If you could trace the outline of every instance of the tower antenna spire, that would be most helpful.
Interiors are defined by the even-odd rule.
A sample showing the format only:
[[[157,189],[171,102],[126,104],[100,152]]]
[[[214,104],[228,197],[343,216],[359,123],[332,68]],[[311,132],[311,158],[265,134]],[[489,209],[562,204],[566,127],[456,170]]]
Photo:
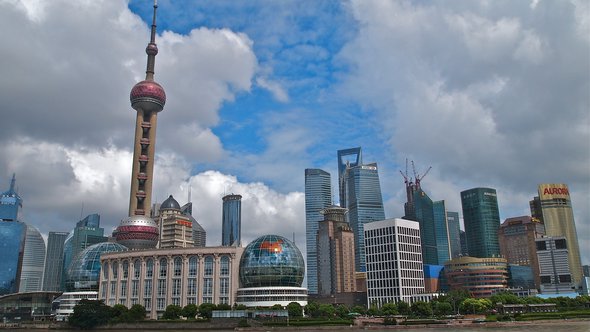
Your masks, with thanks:
[[[10,189],[10,191],[14,191],[15,185],[15,181],[16,181],[15,177],[15,173],[14,172],[11,180]]]
[[[156,14],[158,6],[157,4],[157,0],[154,0],[153,11],[153,16],[151,28],[150,42],[146,48],[146,52],[148,56],[147,63],[146,76],[146,80],[153,80],[155,67],[155,57],[159,51],[155,42],[157,25],[156,24]]]

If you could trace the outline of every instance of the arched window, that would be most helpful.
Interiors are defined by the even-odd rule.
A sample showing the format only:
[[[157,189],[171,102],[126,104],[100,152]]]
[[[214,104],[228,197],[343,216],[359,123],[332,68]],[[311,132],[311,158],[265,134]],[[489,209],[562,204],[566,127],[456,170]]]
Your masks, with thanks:
[[[109,272],[108,274],[108,272],[109,266],[107,262],[105,262],[102,267],[103,275],[103,277],[105,280],[108,279]]]
[[[174,276],[176,277],[180,277],[182,274],[182,258],[180,257],[176,257],[174,260]]]
[[[159,272],[159,278],[165,278],[167,275],[167,259],[165,258],[161,258],[159,262],[160,263]]]
[[[134,261],[133,266],[134,271],[133,278],[135,279],[139,279],[140,277],[141,267],[141,263],[138,259]]]
[[[152,278],[153,276],[153,261],[151,258],[146,261],[146,278]]]
[[[189,277],[195,277],[197,276],[198,262],[197,257],[193,256],[192,255],[189,259]]]
[[[117,279],[118,277],[118,264],[116,261],[112,263],[112,267],[113,279]]]
[[[229,276],[230,262],[230,260],[228,256],[222,256],[220,262],[220,275],[223,276]]]
[[[204,275],[209,277],[213,275],[214,262],[212,256],[208,256],[205,258],[204,267]]]
[[[129,262],[126,260],[125,260],[122,265],[123,275],[123,279],[127,279],[129,274]]]

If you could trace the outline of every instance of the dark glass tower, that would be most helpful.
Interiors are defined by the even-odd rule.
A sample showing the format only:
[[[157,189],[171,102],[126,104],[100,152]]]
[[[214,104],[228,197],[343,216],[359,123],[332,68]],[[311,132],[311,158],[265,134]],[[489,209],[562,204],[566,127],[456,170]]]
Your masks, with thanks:
[[[63,267],[64,247],[65,241],[69,234],[66,232],[49,232],[45,259],[45,263],[43,285],[43,291],[60,291],[61,287],[61,281],[63,273]]]
[[[319,227],[319,222],[323,221],[324,217],[321,212],[332,204],[331,177],[329,173],[320,169],[305,169],[305,199],[306,231],[307,261],[307,282],[309,294],[318,294],[318,277],[317,254],[317,235]]]
[[[241,246],[241,195],[231,194],[223,197],[222,226],[222,246]]]
[[[489,188],[474,188],[461,192],[461,199],[468,250],[470,256],[482,258],[500,257],[500,250],[498,238],[498,230],[500,225],[500,221],[496,190]]]
[[[26,233],[26,225],[19,221],[19,214],[22,207],[22,200],[15,190],[15,177],[13,174],[9,190],[0,195],[0,251],[2,254],[2,259],[0,259],[0,295],[12,293],[16,293],[19,288],[24,250],[25,237]]]
[[[447,211],[447,222],[449,234],[449,245],[451,253],[451,258],[457,258],[461,256],[461,251],[460,228],[460,224],[459,213],[455,212]]]
[[[350,226],[353,230],[355,237],[355,262],[356,270],[362,272],[366,271],[365,266],[365,252],[364,229],[364,224],[385,219],[384,211],[377,165],[375,162],[370,164],[363,164],[352,167],[349,165],[345,170],[344,178],[345,182],[345,190],[346,206],[349,210],[348,219]]]
[[[446,211],[444,201],[439,201],[433,202],[429,197],[421,188],[413,193],[413,211],[415,219],[420,225],[422,251],[423,263],[430,265],[443,265],[446,261],[450,259],[449,248],[449,240],[447,223],[446,218]]]
[[[436,246],[438,265],[443,265],[446,261],[450,260],[450,256],[449,233],[447,219],[447,214],[444,200],[433,202],[433,206],[434,226],[435,232]]]

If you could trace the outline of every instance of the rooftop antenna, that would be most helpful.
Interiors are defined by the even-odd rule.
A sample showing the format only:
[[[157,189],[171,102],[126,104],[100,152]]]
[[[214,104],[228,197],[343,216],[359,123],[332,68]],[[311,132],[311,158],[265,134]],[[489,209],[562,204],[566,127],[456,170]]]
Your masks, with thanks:
[[[15,187],[15,181],[16,181],[15,177],[15,173],[14,172],[11,180],[10,189],[10,191],[14,191]]]
[[[188,199],[187,203],[190,203],[191,201],[191,180],[189,177],[188,188]]]

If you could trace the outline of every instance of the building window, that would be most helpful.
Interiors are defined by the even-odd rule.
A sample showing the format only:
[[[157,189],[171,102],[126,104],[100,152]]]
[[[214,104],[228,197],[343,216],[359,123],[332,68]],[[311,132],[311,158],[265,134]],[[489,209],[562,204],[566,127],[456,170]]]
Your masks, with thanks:
[[[173,297],[176,297],[181,295],[181,280],[179,279],[173,279],[173,283],[172,294]]]
[[[116,281],[111,281],[110,294],[108,295],[112,298],[114,298],[116,295]]]
[[[159,278],[166,278],[167,274],[167,259],[165,258],[161,258],[159,264],[160,262],[159,273]]]
[[[133,298],[137,298],[138,296],[139,281],[137,280],[133,280],[132,283],[132,291],[131,295]]]
[[[196,282],[197,280],[193,278],[189,278],[188,280],[187,291],[187,296],[191,297],[197,295],[197,284]]]
[[[176,257],[174,260],[174,276],[176,277],[180,277],[182,273],[182,260],[180,257]]]
[[[197,276],[197,272],[198,264],[197,257],[193,256],[192,255],[189,259],[189,277],[195,277]]]
[[[153,276],[153,261],[152,259],[148,259],[146,262],[146,278],[152,278]]]
[[[118,279],[118,264],[117,262],[113,262],[112,265],[112,269],[113,279]]]
[[[220,264],[220,275],[223,276],[229,276],[229,270],[230,262],[229,257],[225,256],[224,255],[221,259]]]
[[[212,303],[213,297],[212,298],[213,292],[213,279],[211,278],[206,278],[204,279],[203,290],[203,303]]]
[[[166,299],[164,298],[158,298],[157,301],[157,310],[164,310],[166,306]]]
[[[141,262],[139,260],[135,260],[133,264],[134,273],[133,276],[134,279],[139,279],[140,277],[141,266]]]
[[[208,255],[205,259],[204,275],[209,277],[213,275],[213,268],[214,266],[213,257],[209,256]]]
[[[120,297],[123,298],[125,298],[127,295],[127,281],[123,280],[125,281],[121,281]]]
[[[161,279],[159,280],[158,281],[158,289],[157,293],[158,297],[161,297],[166,296],[166,281],[165,279]]]
[[[151,298],[144,298],[144,307],[146,310],[147,311],[151,310]]]
[[[102,267],[103,275],[103,279],[106,280],[108,279],[108,275],[110,275],[108,273],[109,267],[107,262],[105,262]]]
[[[128,261],[124,261],[122,265],[123,275],[123,279],[127,279],[128,278],[129,270],[129,265]]]
[[[151,298],[152,294],[152,281],[151,279],[147,279],[145,280],[144,281],[144,298],[148,298],[147,297]]]

